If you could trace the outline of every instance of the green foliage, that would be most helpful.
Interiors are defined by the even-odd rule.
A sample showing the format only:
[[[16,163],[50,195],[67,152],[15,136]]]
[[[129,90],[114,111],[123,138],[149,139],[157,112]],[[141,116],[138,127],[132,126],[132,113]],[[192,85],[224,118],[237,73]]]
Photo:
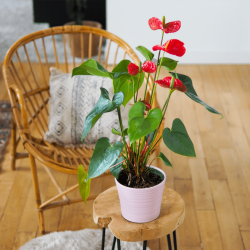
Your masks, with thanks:
[[[122,136],[122,133],[121,132],[117,130],[113,127],[112,129],[112,133],[116,135]],[[126,136],[128,135],[128,128],[126,128],[125,130],[124,128],[123,135]]]
[[[100,63],[92,59],[89,59],[78,67],[74,68],[72,72],[72,77],[75,75],[89,75],[89,74],[102,77],[107,77],[111,79],[113,79],[114,78],[112,73],[108,72]]]
[[[119,174],[121,169],[123,165],[123,157],[120,157],[119,160],[118,158],[114,164],[115,165],[119,163],[120,163],[120,164],[110,169],[111,174],[117,179],[119,178]]]
[[[178,61],[176,61],[172,59],[165,57],[163,57],[162,60],[162,65],[167,71],[174,70],[176,68]],[[161,59],[160,58],[158,65],[160,65],[160,63]]]
[[[120,132],[113,127],[112,130],[112,132],[113,134],[121,136],[122,135],[121,132]]]
[[[154,56],[154,54],[146,48],[143,46],[139,46],[135,48],[145,57],[147,61],[152,61],[152,60]]]
[[[194,157],[196,156],[193,144],[190,138],[189,137],[185,127],[181,120],[177,118],[173,122],[171,131],[169,128],[165,128],[163,132],[163,139],[166,146],[171,150],[176,153],[181,155]]]
[[[150,135],[150,138],[148,144],[149,145],[151,145],[152,142],[155,134],[156,130],[155,130],[149,134],[145,136],[145,141],[147,142]]]
[[[161,152],[157,158],[161,159],[166,166],[168,166],[172,167],[172,165],[165,155]]]
[[[86,203],[86,201],[89,195],[90,189],[91,180],[88,180],[87,182],[87,174],[84,169],[82,165],[81,164],[78,168],[78,176],[79,188],[80,194],[84,202]]]
[[[176,76],[176,74],[178,78],[187,88],[187,92],[186,90],[185,94],[194,101],[204,106],[209,112],[221,115],[223,119],[223,115],[219,112],[210,106],[208,105],[199,98],[195,90],[194,90],[191,78],[185,75],[171,72],[169,72],[172,76]]]
[[[125,72],[128,74],[129,74],[128,71],[128,66],[131,61],[126,59],[125,59],[121,61],[113,68],[112,73]]]
[[[119,72],[120,72],[124,73],[119,75],[121,77],[114,79],[113,83],[114,89],[114,93],[121,92],[125,93],[124,94],[124,99],[123,104],[124,108],[128,102],[133,98],[134,90],[134,84],[135,86],[135,93],[137,90],[138,82],[139,78],[139,74],[136,76],[131,76],[128,72],[128,66],[130,62],[129,60],[122,60],[112,71],[113,74],[119,74]],[[139,88],[142,86],[144,79],[145,74],[144,71],[141,75],[139,84]]]
[[[96,144],[95,147],[93,154],[90,160],[89,168],[88,173],[87,180],[98,176],[102,174],[106,171],[112,166],[113,166],[117,159],[123,149],[123,143],[121,142],[116,142],[112,147],[108,138],[104,137],[99,139]]]
[[[136,102],[132,107],[129,112],[128,133],[129,139],[131,144],[137,140],[149,134],[155,130],[159,125],[162,117],[162,113],[161,110],[156,108],[151,110],[150,111],[147,117],[144,117],[144,113],[146,109],[146,108],[145,104],[141,102]]]
[[[101,89],[101,95],[95,107],[91,111],[86,118],[84,125],[84,127],[83,134],[81,139],[83,142],[83,140],[86,136],[90,130],[102,115],[102,114],[113,111],[115,109],[121,105],[124,99],[124,94],[121,92],[115,94],[112,100],[112,102],[109,98],[109,94],[107,90],[103,88],[99,88]]]

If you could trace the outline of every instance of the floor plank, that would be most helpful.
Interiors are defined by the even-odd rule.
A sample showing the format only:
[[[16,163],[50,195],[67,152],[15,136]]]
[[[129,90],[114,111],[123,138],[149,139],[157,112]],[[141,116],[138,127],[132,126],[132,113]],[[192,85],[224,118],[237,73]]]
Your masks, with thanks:
[[[233,250],[235,249],[240,250],[244,249],[239,229],[235,212],[233,204],[228,186],[226,180],[211,180],[211,184],[213,196],[215,204],[216,212],[220,229],[221,235],[222,240],[224,248],[228,250]]]
[[[214,133],[212,132],[201,132],[201,138],[203,146],[204,151],[206,156],[206,162],[208,173],[209,179],[226,179],[226,175],[223,166],[220,154],[219,155],[218,145],[217,143],[218,139]]]
[[[206,166],[204,159],[189,159],[189,163],[191,171],[192,179],[194,194],[196,208],[197,210],[204,209],[214,209],[214,207],[211,190]]]
[[[17,250],[27,242],[31,240],[36,237],[36,232],[18,232],[13,245],[12,250]]]
[[[195,208],[195,204],[193,190],[192,184],[191,180],[175,180],[175,188],[177,192],[181,195],[184,200],[185,204],[185,218],[184,223],[180,226],[179,231],[180,229],[180,247],[200,247],[201,244],[198,226],[197,214]]]
[[[204,250],[223,250],[223,248],[220,233],[218,224],[216,214],[214,210],[201,210],[197,212],[199,225],[200,232],[201,236],[202,246]]]
[[[246,250],[250,250],[250,231],[242,231],[241,234],[242,236],[245,249]]]
[[[4,212],[1,219],[0,228],[0,233],[1,237],[0,246],[4,249],[11,249],[14,242],[21,217],[26,202],[28,190],[31,188],[31,176],[26,173],[18,172],[10,193],[8,201],[5,207]]]
[[[241,168],[240,167],[236,152],[232,149],[220,149],[220,153],[222,157],[223,163],[225,168],[230,191],[234,205],[235,211],[237,216],[238,224],[240,228],[240,230],[250,230],[250,197]]]

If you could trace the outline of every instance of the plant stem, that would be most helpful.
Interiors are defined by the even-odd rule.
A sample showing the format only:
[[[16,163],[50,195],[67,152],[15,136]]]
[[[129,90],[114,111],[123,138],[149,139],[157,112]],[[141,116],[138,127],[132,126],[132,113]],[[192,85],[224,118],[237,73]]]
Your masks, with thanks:
[[[154,145],[151,150],[151,152],[160,140],[161,140],[162,136],[161,136]]]
[[[119,120],[120,127],[122,135],[123,142],[126,156],[126,158],[128,158],[127,147],[125,137],[123,131],[123,127],[121,115],[120,108],[119,106],[117,109]]]
[[[136,96],[136,103],[138,98],[139,84],[141,76],[141,73],[139,73],[139,77],[138,82]]]
[[[137,174],[139,174],[139,168],[140,166],[139,167],[140,163],[139,165],[140,161],[139,163],[140,157],[140,145],[141,139],[139,139],[138,149],[137,162]]]
[[[164,118],[168,105],[170,98],[171,94],[175,91],[174,89],[170,89],[168,97],[163,107],[162,112],[163,116],[162,114],[162,119]],[[160,121],[162,122],[162,120]],[[160,124],[161,126],[161,123]]]
[[[134,101],[134,105],[136,103],[135,98],[135,83],[132,77],[133,85],[133,93]]]
[[[151,104],[153,98],[152,97],[152,92],[155,87],[155,81],[158,69],[158,66],[160,55],[161,50],[159,50],[157,62],[156,67],[157,65],[157,69],[155,73],[153,85],[151,92],[150,103]],[[164,35],[164,31],[162,31],[161,46],[162,44]]]
[[[145,100],[146,96],[148,83],[150,74],[149,72],[148,75],[147,80],[145,88],[144,99],[142,100]]]
[[[155,80],[158,80],[159,76],[159,75],[161,68],[162,63],[165,52],[164,50],[160,63],[160,64],[157,71],[157,76]],[[157,85],[157,83],[156,85],[154,81],[154,88],[153,89],[151,103],[150,104],[152,105],[153,100],[155,93]]]
[[[121,154],[126,160],[129,165],[130,163],[133,168],[133,165],[129,159],[127,158],[126,157],[122,152]],[[131,169],[129,168],[128,166],[129,170]]]
[[[165,113],[167,109],[171,94],[174,92],[174,89],[170,89],[168,97],[166,101],[162,110],[163,114],[162,113],[162,118],[158,127],[156,130],[155,134],[154,135],[153,142],[152,140],[151,145],[148,151],[145,156],[143,163],[143,165],[144,165],[147,159],[149,154],[156,145],[157,145],[158,141],[154,144],[154,145],[153,147],[153,143],[157,135],[162,122],[165,115]]]

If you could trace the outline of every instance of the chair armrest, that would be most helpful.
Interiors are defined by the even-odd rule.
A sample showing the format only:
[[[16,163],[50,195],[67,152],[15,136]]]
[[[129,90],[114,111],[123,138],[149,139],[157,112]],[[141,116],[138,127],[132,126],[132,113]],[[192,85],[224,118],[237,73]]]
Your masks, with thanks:
[[[24,133],[30,133],[29,128],[29,123],[28,121],[26,107],[24,97],[21,91],[18,87],[18,86],[13,84],[9,86],[10,91],[11,90],[15,93],[15,97],[13,99],[17,98],[21,113],[22,122],[22,126],[21,124],[18,118],[19,118],[19,115],[18,106],[14,104],[13,106],[12,104],[12,110],[19,130],[23,130]],[[12,101],[13,103],[13,100]]]

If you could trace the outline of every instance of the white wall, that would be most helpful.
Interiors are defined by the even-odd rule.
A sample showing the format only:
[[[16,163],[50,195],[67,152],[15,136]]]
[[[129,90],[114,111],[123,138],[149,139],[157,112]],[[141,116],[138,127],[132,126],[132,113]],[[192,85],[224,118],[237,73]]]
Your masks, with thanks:
[[[226,0],[228,1],[220,0],[215,1],[209,0],[177,0],[173,1],[167,0],[107,0],[107,30],[123,38],[134,50],[137,45],[142,45],[150,49],[155,45],[160,43],[161,31],[152,31],[148,25],[148,19],[152,17],[157,17],[161,20],[163,15],[167,16],[165,22],[179,20],[183,23],[181,29],[176,33],[165,35],[164,41],[173,38],[183,41],[187,50],[186,54],[181,58],[170,56],[171,58],[176,59],[182,63],[199,64],[197,63],[208,64],[245,64],[250,63],[250,0]]]

